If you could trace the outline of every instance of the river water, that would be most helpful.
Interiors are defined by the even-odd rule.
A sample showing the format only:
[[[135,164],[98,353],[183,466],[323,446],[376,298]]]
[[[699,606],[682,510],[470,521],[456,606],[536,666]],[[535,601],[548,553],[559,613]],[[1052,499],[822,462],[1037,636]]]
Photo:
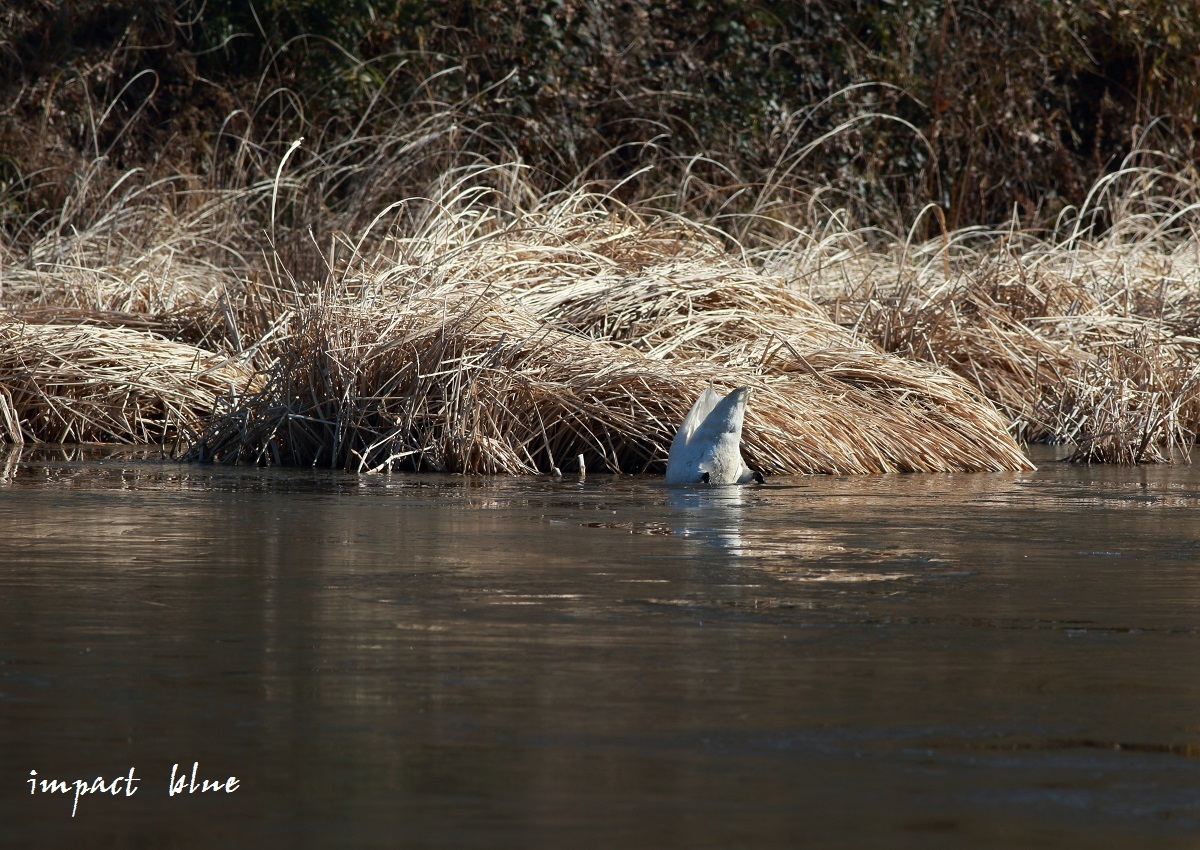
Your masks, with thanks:
[[[219,468],[117,454],[107,457],[25,449],[0,456],[0,773],[3,846],[216,847],[1200,847],[1200,469],[1185,464],[1145,468],[1072,467],[1039,453],[1037,473],[770,478],[764,487],[668,490],[659,478],[475,478]],[[68,782],[65,795],[38,780]]]

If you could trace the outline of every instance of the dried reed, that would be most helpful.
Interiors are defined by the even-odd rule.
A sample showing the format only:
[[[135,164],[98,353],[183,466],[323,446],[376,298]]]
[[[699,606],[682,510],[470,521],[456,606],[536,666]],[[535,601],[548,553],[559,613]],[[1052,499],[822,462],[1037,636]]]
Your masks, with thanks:
[[[220,412],[190,451],[194,458],[340,467],[362,471],[399,468],[478,472],[546,472],[581,453],[589,466],[624,472],[662,469],[672,435],[699,391],[710,379],[725,389],[747,384],[755,389],[743,439],[747,462],[767,472],[875,472],[1030,468],[993,409],[959,379],[859,346],[806,298],[722,250],[695,225],[646,223],[582,194],[514,216],[474,203],[433,215],[416,235],[390,240],[368,261],[334,276],[294,311],[263,390]]]
[[[761,262],[809,292],[840,322],[891,353],[951,370],[973,384],[1012,421],[1014,434],[1022,440],[1074,443],[1071,460],[1116,463],[1158,462],[1189,451],[1200,431],[1200,239],[1197,234],[1199,183],[1194,177],[1183,179],[1183,197],[1174,199],[1141,186],[1117,194],[1104,216],[1112,225],[1098,236],[1078,224],[1041,238],[1011,228],[1000,232],[960,231],[916,247],[897,240],[890,251],[874,250],[854,234],[836,233],[822,241],[798,242],[762,254]],[[1141,207],[1131,210],[1129,197],[1141,197]]]
[[[215,397],[241,393],[252,387],[249,371],[228,359],[142,331],[86,325],[36,324],[0,315],[0,440],[11,442],[162,442],[178,434],[189,435],[192,426],[212,411]]]
[[[1099,185],[1095,202],[1049,236],[963,229],[925,244],[845,228],[836,214],[820,232],[742,222],[735,230],[760,244],[744,249],[720,231],[674,216],[643,214],[581,191],[538,198],[511,168],[448,169],[422,199],[389,203],[350,239],[321,211],[320,188],[354,170],[341,155],[285,169],[293,144],[269,180],[240,191],[197,191],[181,200],[173,182],[118,191],[81,186],[58,229],[35,242],[26,257],[3,268],[5,360],[0,361],[0,422],[9,440],[147,440],[182,430],[199,434],[188,456],[367,470],[401,468],[488,472],[547,471],[582,453],[590,466],[627,471],[661,468],[674,429],[704,384],[754,387],[745,436],[747,461],[766,472],[1017,469],[1029,466],[1012,439],[1074,442],[1074,459],[1125,463],[1155,461],[1189,449],[1200,430],[1200,245],[1195,232],[1197,181],[1184,175],[1168,193],[1165,171],[1128,170],[1129,186]],[[275,218],[286,194],[291,210],[314,209],[321,237]],[[244,216],[261,224],[269,239],[256,260]],[[260,373],[254,384],[229,355]]]

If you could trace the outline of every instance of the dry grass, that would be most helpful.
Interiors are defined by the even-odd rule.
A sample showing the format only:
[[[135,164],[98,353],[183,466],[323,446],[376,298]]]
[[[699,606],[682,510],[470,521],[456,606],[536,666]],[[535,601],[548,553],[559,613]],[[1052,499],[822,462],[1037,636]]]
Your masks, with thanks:
[[[1199,182],[1193,174],[1174,175],[1135,169],[1126,176],[1132,181],[1102,212],[1115,224],[1096,237],[1083,226],[1065,226],[1060,233],[1037,237],[1013,229],[997,232],[961,231],[916,247],[897,240],[890,251],[872,250],[864,241],[844,232],[766,252],[762,262],[815,296],[837,321],[889,352],[949,369],[975,385],[1011,422],[1020,440],[1073,443],[1072,460],[1114,463],[1161,462],[1176,452],[1188,453],[1200,431],[1200,238],[1197,234]]]
[[[189,458],[377,470],[403,468],[489,473],[551,471],[584,454],[589,467],[628,472],[661,470],[673,431],[704,384],[754,387],[745,435],[747,461],[767,473],[1028,469],[1016,439],[1072,442],[1077,460],[1126,463],[1159,461],[1190,448],[1200,430],[1200,252],[1194,228],[1198,180],[1161,171],[1131,170],[1143,182],[1098,187],[1096,203],[1050,235],[962,230],[925,244],[844,228],[834,215],[822,231],[796,231],[780,220],[737,223],[752,249],[709,227],[662,214],[640,213],[584,191],[539,199],[521,180],[518,168],[446,171],[424,199],[388,203],[349,238],[330,217],[301,228],[276,221],[276,205],[315,210],[324,173],[310,162],[291,171],[282,157],[275,178],[239,192],[178,190],[178,181],[119,192],[82,186],[60,227],[3,267],[4,360],[0,364],[2,430],[7,440],[161,440],[194,432]],[[1109,226],[1099,238],[1088,228],[1100,210]],[[259,254],[244,218],[260,221]]]
[[[191,451],[192,458],[329,465],[361,471],[394,468],[481,472],[548,472],[583,453],[589,466],[624,472],[661,471],[673,433],[701,388],[711,379],[723,389],[746,384],[755,388],[745,430],[745,456],[751,465],[768,472],[950,471],[1029,468],[1001,420],[963,381],[858,345],[806,298],[720,249],[698,226],[644,222],[597,199],[578,194],[515,216],[475,201],[435,215],[413,236],[392,239],[370,260],[332,278],[293,312],[264,390],[221,413]]]
[[[54,222],[17,256],[0,251],[0,306],[5,314],[37,323],[75,323],[150,331],[218,353],[240,353],[243,333],[256,333],[261,323],[246,312],[251,305],[251,237],[245,233],[271,186],[234,191],[199,187],[197,179],[185,177],[147,182],[137,173],[111,174],[101,159],[71,178],[67,200]]]
[[[230,361],[187,344],[174,342],[143,331],[87,325],[37,324],[0,316],[0,437],[12,443],[163,442],[180,434],[189,436],[193,425],[212,411],[217,396],[241,393],[251,386],[250,372]]]
[[[760,103],[762,80],[726,97],[677,100],[679,80],[707,95],[713,67],[737,68],[749,54],[642,39],[643,60],[669,44],[666,64],[645,64],[613,42],[593,58],[616,73],[565,78],[559,44],[517,75],[494,63],[496,49],[528,53],[525,37],[475,53],[462,26],[392,30],[417,38],[418,51],[363,57],[307,36],[271,56],[256,84],[220,73],[187,96],[217,52],[186,55],[201,19],[173,23],[137,13],[113,45],[84,47],[62,76],[45,67],[15,94],[4,134],[14,152],[0,167],[0,430],[6,440],[154,440],[197,430],[190,457],[374,469],[401,467],[490,472],[547,471],[582,452],[594,468],[657,469],[677,422],[705,382],[755,387],[746,433],[748,460],[768,472],[1024,468],[1015,440],[1072,442],[1077,461],[1156,462],[1190,449],[1200,431],[1200,184],[1186,119],[1150,120],[1156,99],[1135,86],[1137,109],[1103,94],[1089,167],[1027,113],[981,137],[976,113],[954,125],[952,95],[936,138],[924,138],[913,80],[866,78],[836,82],[826,68],[799,88],[792,69],[776,82],[792,94]],[[1139,151],[1060,216],[1054,233],[946,228],[1010,197],[1044,224],[1125,141],[1121,126],[1178,154]],[[899,234],[857,230],[847,218],[894,223],[924,197],[937,199]],[[554,178],[575,188],[608,175],[607,192],[640,210],[580,191],[543,196]],[[1014,81],[983,63],[981,74],[957,82],[964,93]],[[1045,95],[1091,65],[1066,57]],[[170,103],[125,87],[161,75]],[[1061,128],[1073,110],[1054,107],[1025,97]],[[816,14],[796,33],[817,39],[831,21]],[[145,40],[150,24],[179,28],[173,38]],[[1026,82],[1049,85],[1037,61],[1024,69]],[[1054,174],[1012,166],[1055,160]],[[8,15],[32,34],[40,16]],[[912,234],[940,231],[941,238],[917,245]],[[801,109],[800,90],[825,92]],[[627,93],[610,88],[651,74]],[[767,26],[744,47],[772,38]]]

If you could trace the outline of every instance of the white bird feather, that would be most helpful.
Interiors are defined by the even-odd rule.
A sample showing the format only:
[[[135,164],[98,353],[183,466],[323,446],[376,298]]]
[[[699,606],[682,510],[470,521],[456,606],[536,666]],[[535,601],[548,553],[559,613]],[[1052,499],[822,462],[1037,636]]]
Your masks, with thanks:
[[[702,392],[685,417],[672,443],[667,463],[666,482],[669,486],[703,483],[714,485],[742,484],[763,480],[761,473],[748,469],[741,456],[740,445],[744,416],[750,393],[750,387],[740,387],[722,399],[711,386]]]

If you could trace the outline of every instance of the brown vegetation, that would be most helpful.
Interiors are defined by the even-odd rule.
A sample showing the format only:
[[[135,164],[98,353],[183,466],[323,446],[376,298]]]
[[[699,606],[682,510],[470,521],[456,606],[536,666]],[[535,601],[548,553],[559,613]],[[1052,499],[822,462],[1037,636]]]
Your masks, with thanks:
[[[575,195],[548,207],[510,216],[478,204],[434,217],[421,234],[390,240],[370,263],[349,268],[302,298],[290,317],[265,389],[222,412],[193,448],[192,457],[221,460],[250,459],[301,465],[323,463],[362,471],[396,466],[435,470],[548,472],[583,453],[589,466],[624,472],[661,471],[673,433],[704,384],[754,387],[743,446],[748,463],[768,472],[954,471],[1029,467],[998,416],[960,380],[864,347],[800,294],[731,256],[694,225],[639,222],[596,198]]]
[[[1024,441],[1073,443],[1072,461],[1123,463],[1159,462],[1190,451],[1200,430],[1200,182],[1190,165],[1176,171],[1146,167],[1130,168],[1098,186],[1096,195],[1111,226],[1099,233],[1080,225],[1093,212],[1086,209],[1062,223],[1060,232],[1037,236],[1014,228],[997,232],[965,230],[917,246],[901,245],[884,254],[845,238],[829,240],[820,250],[771,252],[765,262],[807,288],[841,322],[888,351],[950,369],[978,388],[1011,421],[1014,433]]]
[[[800,18],[733,0],[674,21],[670,4],[572,4],[538,18],[523,4],[466,3],[449,23],[421,4],[275,4],[247,43],[240,5],[213,0],[198,18],[171,3],[77,3],[78,19],[59,23],[41,3],[5,9],[0,37],[0,440],[187,441],[191,458],[373,469],[545,472],[583,452],[590,467],[659,470],[674,429],[703,384],[754,386],[746,432],[746,460],[768,472],[1011,469],[1028,466],[1013,440],[1072,442],[1076,461],[1152,463],[1189,450],[1200,430],[1200,180],[1193,159],[1200,70],[1179,44],[1200,26],[1191,7],[1129,5],[1125,35],[1104,35],[1106,7],[950,7],[926,2],[846,17],[829,5]],[[333,40],[293,30],[307,14],[338,30]],[[808,60],[841,49],[824,78]],[[991,43],[979,35],[998,20],[1008,27]],[[964,225],[1001,217],[1013,219],[1000,229]]]
[[[191,429],[194,424],[211,411],[216,397],[234,397],[252,386],[252,374],[224,357],[143,331],[86,324],[33,323],[0,315],[0,432],[5,442],[45,442],[54,443],[121,442],[156,443]]]

